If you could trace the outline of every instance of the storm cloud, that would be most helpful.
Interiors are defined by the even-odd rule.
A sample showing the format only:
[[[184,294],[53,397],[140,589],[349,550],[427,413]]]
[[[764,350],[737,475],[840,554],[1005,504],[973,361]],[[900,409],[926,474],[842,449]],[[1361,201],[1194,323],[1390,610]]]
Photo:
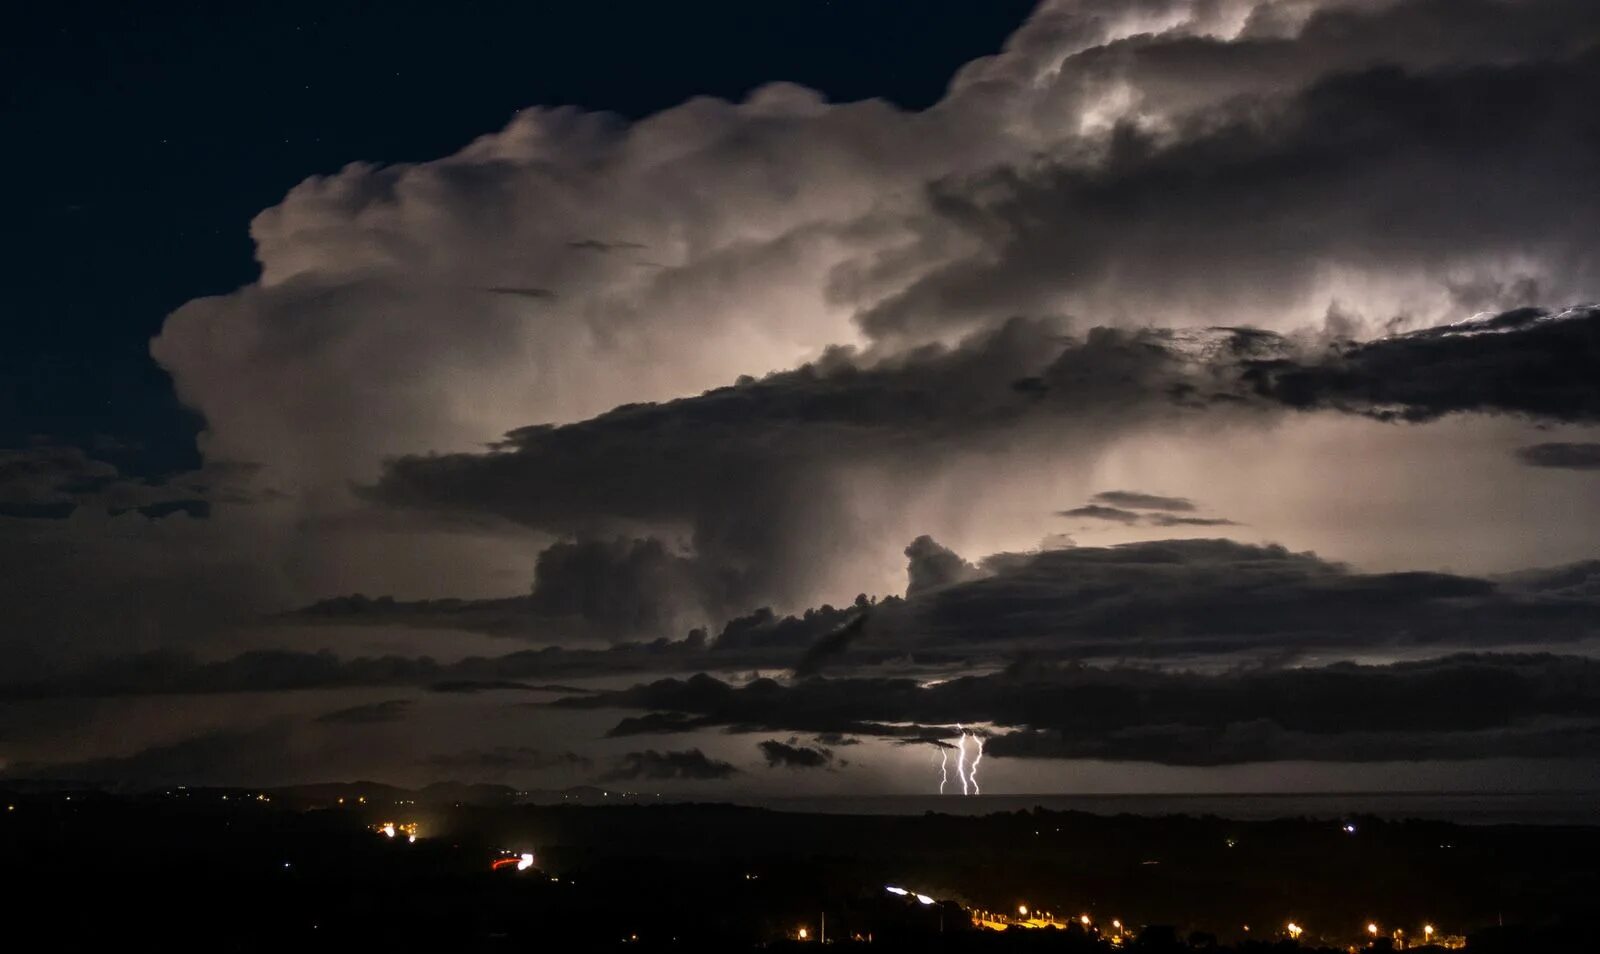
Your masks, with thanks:
[[[0,699],[16,705],[255,693],[432,687],[426,702],[321,699],[286,728],[151,738],[71,771],[156,779],[241,767],[241,746],[296,766],[295,733],[372,733],[476,704],[528,718],[527,734],[466,745],[434,770],[611,770],[613,779],[721,779],[739,771],[699,749],[631,752],[614,764],[540,725],[551,710],[498,693],[603,676],[605,690],[562,700],[563,713],[620,709],[611,737],[737,729],[785,738],[788,732],[935,743],[955,720],[994,726],[993,756],[1216,762],[1594,755],[1593,671],[1581,660],[1516,653],[1600,636],[1594,483],[1600,422],[1600,119],[1600,23],[1589,0],[1043,0],[1001,51],[965,65],[926,110],[873,99],[838,104],[791,82],[759,86],[735,103],[701,96],[637,120],[570,107],[532,107],[445,157],[397,164],[378,155],[302,181],[249,225],[259,276],[176,309],[149,348],[204,427],[197,471],[135,479],[90,451],[46,441],[0,453],[0,598],[9,608]],[[1330,658],[1442,657],[1386,666],[1327,665]]]
[[[995,757],[1089,758],[1201,765],[1277,760],[1362,761],[1489,758],[1520,754],[1548,757],[1594,756],[1600,743],[1600,667],[1591,659],[1563,656],[1468,654],[1420,662],[1371,666],[1343,663],[1319,667],[1250,669],[1219,673],[1064,665],[1021,665],[993,675],[961,677],[929,685],[906,679],[813,680],[786,686],[767,680],[736,688],[704,676],[655,683],[564,704],[582,707],[647,707],[694,715],[696,726],[863,732],[894,738],[936,739],[956,736],[956,722],[997,726],[984,751]]]

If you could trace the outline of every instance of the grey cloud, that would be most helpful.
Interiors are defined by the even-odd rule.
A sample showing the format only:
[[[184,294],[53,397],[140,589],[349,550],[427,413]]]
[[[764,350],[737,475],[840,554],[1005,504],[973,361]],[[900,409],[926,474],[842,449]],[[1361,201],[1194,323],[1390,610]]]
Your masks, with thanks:
[[[618,640],[675,633],[730,615],[726,594],[727,582],[702,563],[672,551],[658,538],[558,541],[541,551],[536,561],[534,583],[528,596],[478,600],[446,599],[407,601],[357,594],[323,600],[283,616],[290,621],[445,627],[549,641],[594,638]]]
[[[726,779],[740,771],[730,763],[708,757],[700,750],[696,748],[682,751],[667,751],[647,750],[627,753],[621,758],[617,767],[605,775],[604,779],[617,781],[678,779],[697,780]]]
[[[1179,516],[1168,514],[1157,514],[1149,517],[1148,521],[1151,525],[1164,528],[1181,527],[1209,527],[1236,526],[1237,522],[1224,518],[1210,518],[1186,516]]]
[[[1113,490],[1096,493],[1090,500],[1094,503],[1126,509],[1157,510],[1175,512],[1189,512],[1196,509],[1193,501],[1186,498],[1163,496],[1134,491]]]
[[[982,575],[981,571],[948,548],[941,545],[926,534],[916,538],[905,550],[905,555],[908,559],[908,583],[906,593],[909,598],[936,588],[977,578]]]
[[[40,444],[24,448],[0,449],[0,517],[64,519],[83,506],[114,516],[133,511],[154,520],[180,511],[196,518],[209,517],[212,504],[246,504],[273,497],[277,492],[264,488],[252,488],[251,482],[260,469],[257,465],[222,461],[210,463],[200,469],[147,480],[128,478],[113,464],[94,458],[86,449],[68,445]]]
[[[804,677],[817,674],[827,661],[844,653],[865,633],[868,620],[867,612],[863,611],[839,628],[822,636],[807,648],[795,665],[795,676]]]
[[[1247,373],[1258,393],[1294,408],[1329,408],[1363,414],[1383,420],[1429,421],[1450,413],[1475,412],[1520,414],[1547,420],[1579,422],[1600,420],[1600,388],[1592,371],[1600,362],[1600,307],[1582,307],[1555,314],[1536,308],[1526,308],[1335,349],[1321,361],[1300,362],[1272,359],[1257,362]]]
[[[832,732],[815,735],[815,741],[823,746],[836,748],[843,746],[856,745],[860,744],[860,740],[840,733]]]
[[[470,694],[480,692],[504,690],[539,692],[558,692],[566,694],[575,694],[591,691],[580,687],[558,684],[537,685],[514,680],[483,679],[485,680],[447,680],[429,684],[428,689],[433,692],[444,693]]]
[[[1080,58],[1138,58],[1153,52],[1208,51],[1241,81],[1238,91],[1214,90],[1184,107],[1184,88],[1206,90],[1205,78],[1174,72],[1167,87],[1142,89],[1143,78],[1114,72],[1103,86],[1072,81],[1079,63],[1068,59],[1059,73],[1063,98],[1131,98],[1092,161],[1071,152],[1049,170],[1010,168],[933,185],[932,208],[943,243],[968,248],[860,312],[861,325],[874,335],[908,336],[1063,308],[1094,314],[1178,311],[1194,323],[1227,313],[1263,322],[1286,301],[1352,299],[1377,322],[1423,305],[1425,320],[1439,320],[1454,303],[1453,271],[1480,276],[1481,287],[1539,288],[1545,300],[1592,300],[1600,263],[1586,245],[1584,224],[1599,212],[1588,196],[1572,208],[1568,183],[1580,181],[1600,150],[1584,92],[1597,83],[1596,28],[1577,2],[1544,6],[1562,11],[1568,33],[1563,42],[1518,56],[1507,49],[1475,64],[1428,64],[1401,48],[1288,82],[1251,60],[1258,43],[1159,35],[1087,53]],[[1410,309],[1398,305],[1396,292],[1325,282],[1330,268],[1366,275],[1379,284],[1421,274]],[[1311,42],[1333,43],[1331,33],[1279,43],[1284,55],[1311,67],[1302,47]],[[1476,3],[1480,31],[1489,7],[1518,19],[1510,6]],[[1518,256],[1533,273],[1507,274],[1509,256]],[[1427,33],[1450,32],[1456,18],[1446,14]],[[1438,6],[1396,3],[1393,8],[1438,13]],[[1487,309],[1526,304],[1525,300],[1482,302]]]
[[[634,250],[646,248],[644,244],[635,242],[619,241],[609,242],[596,239],[584,239],[567,242],[567,247],[574,250],[598,252],[609,252],[615,250]]]
[[[1116,508],[1097,505],[1087,505],[1058,512],[1058,516],[1100,520],[1125,524],[1131,524],[1139,522],[1141,515],[1131,511]]]
[[[1515,454],[1523,463],[1536,467],[1581,470],[1591,470],[1600,469],[1600,443],[1551,442],[1527,446],[1518,449]]]
[[[414,701],[409,699],[392,699],[328,712],[315,718],[317,722],[327,724],[374,724],[396,722],[404,719],[409,716],[414,706]]]
[[[834,760],[833,752],[825,748],[812,748],[796,744],[796,739],[792,739],[787,743],[774,739],[762,740],[758,746],[769,768],[812,769],[827,768]]]
[[[538,300],[551,300],[557,297],[555,292],[549,289],[537,287],[498,286],[485,288],[482,290],[492,294]]]

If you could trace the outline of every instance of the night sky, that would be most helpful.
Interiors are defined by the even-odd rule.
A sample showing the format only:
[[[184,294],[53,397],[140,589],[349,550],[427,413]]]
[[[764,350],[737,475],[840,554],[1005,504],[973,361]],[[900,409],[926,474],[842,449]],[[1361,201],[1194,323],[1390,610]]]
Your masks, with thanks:
[[[986,792],[1587,788],[1600,783],[1600,190],[1600,20],[1587,0],[1077,0],[808,3],[32,5],[0,20],[7,330],[0,375],[0,774],[126,784],[474,780],[550,788],[622,779],[689,793],[922,793],[937,788],[941,756],[982,736]]]

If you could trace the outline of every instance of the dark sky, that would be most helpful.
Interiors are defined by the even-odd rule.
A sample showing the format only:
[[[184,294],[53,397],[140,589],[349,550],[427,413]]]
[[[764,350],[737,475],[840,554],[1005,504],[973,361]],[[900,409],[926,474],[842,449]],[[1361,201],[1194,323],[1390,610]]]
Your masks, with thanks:
[[[1599,19],[1590,0],[1060,0],[907,4],[813,1],[760,4],[34,5],[3,21],[8,338],[0,374],[0,773],[123,783],[298,781],[355,775],[415,784],[448,777],[542,786],[643,778],[683,792],[928,792],[951,753],[983,751],[984,792],[1600,788],[1600,245]]]
[[[0,357],[0,447],[38,436],[88,443],[101,436],[143,448],[111,451],[126,468],[152,475],[195,466],[197,417],[174,401],[169,378],[148,358],[148,343],[169,311],[193,297],[229,292],[256,277],[248,221],[308,175],[331,172],[352,161],[413,162],[448,154],[528,105],[567,104],[639,118],[700,94],[734,98],[771,79],[793,79],[840,101],[879,96],[915,109],[937,100],[958,65],[997,48],[1033,6],[1026,0],[974,4],[941,0],[910,6],[885,0],[658,3],[471,2],[448,5],[402,1],[378,3],[61,3],[20,5],[6,12],[0,34],[0,121],[10,142],[0,167],[11,188],[1,239],[10,268],[3,295],[11,335]]]

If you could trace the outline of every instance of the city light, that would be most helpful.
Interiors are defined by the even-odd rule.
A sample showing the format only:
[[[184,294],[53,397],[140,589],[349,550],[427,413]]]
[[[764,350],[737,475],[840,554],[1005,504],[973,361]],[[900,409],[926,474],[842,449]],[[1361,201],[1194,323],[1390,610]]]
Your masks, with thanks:
[[[1025,904],[1023,905],[1019,905],[1018,910],[1018,915],[1026,917],[1028,914],[1028,908]]]
[[[1434,933],[1434,927],[1430,924],[1425,924],[1423,928],[1425,938],[1430,939]]]
[[[905,896],[910,893],[906,889],[894,886],[886,886],[886,890],[890,893],[901,896]]]
[[[534,856],[530,853],[522,853],[517,861],[516,868],[519,871],[523,871],[532,867],[534,863]]]
[[[798,938],[801,940],[806,940],[808,937],[808,930],[803,927],[798,929]]]
[[[1374,923],[1368,923],[1366,928],[1369,935],[1375,936],[1378,934],[1379,930],[1378,926]]]
[[[1090,925],[1091,919],[1089,915],[1086,914],[1081,916],[1080,921],[1081,924],[1086,927]]]
[[[929,896],[917,893],[916,898],[918,902],[924,905],[931,905],[935,903],[934,899]]]
[[[1298,939],[1303,932],[1303,928],[1294,922],[1289,922],[1286,928],[1287,932],[1292,939]]]

